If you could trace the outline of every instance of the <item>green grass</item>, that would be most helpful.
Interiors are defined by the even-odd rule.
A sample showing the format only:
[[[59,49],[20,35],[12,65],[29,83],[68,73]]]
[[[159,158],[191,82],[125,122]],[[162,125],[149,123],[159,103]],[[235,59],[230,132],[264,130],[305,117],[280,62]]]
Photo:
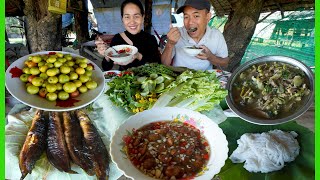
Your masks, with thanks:
[[[280,46],[272,45],[265,43],[258,43],[254,42],[249,45],[243,58],[242,59],[241,63],[263,56],[272,55],[279,55],[291,57],[295,59],[299,60],[304,63],[308,66],[314,66],[315,64],[315,60],[314,49],[313,47],[297,48],[291,48],[284,46]]]

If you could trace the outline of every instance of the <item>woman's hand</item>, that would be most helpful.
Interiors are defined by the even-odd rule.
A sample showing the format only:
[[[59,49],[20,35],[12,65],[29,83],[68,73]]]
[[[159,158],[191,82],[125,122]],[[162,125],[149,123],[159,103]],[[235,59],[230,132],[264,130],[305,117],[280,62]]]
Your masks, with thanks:
[[[141,61],[143,56],[141,53],[137,52],[133,57],[133,59],[139,59],[137,60]]]
[[[110,46],[106,45],[108,44],[104,42],[100,36],[97,36],[96,40],[95,41],[95,45],[96,43],[98,53],[102,55],[103,56],[108,60],[109,59],[106,55],[105,57],[105,54],[106,49]]]

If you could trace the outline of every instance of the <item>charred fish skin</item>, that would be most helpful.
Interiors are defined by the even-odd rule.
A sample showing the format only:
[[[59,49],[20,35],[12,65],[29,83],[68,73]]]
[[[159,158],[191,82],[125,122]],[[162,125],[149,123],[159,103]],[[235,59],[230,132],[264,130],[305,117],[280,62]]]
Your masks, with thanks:
[[[47,121],[44,115],[44,111],[42,110],[36,110],[35,115],[32,121],[32,124],[27,134],[26,139],[20,152],[19,157],[19,165],[21,173],[22,174],[21,179],[24,179],[27,174],[32,172],[32,168],[33,169],[36,162],[40,157],[45,150],[46,146],[47,134]]]
[[[82,130],[80,126],[79,121],[76,117],[73,111],[69,112],[64,112],[62,113],[63,119],[64,135],[69,154],[73,162],[79,166],[84,170],[85,170],[87,174],[92,175],[94,175],[92,161],[89,159],[87,150],[83,141],[83,137]]]
[[[55,167],[59,170],[71,173],[75,173],[71,169],[70,161],[68,152],[67,147],[66,145],[63,131],[60,117],[58,112],[49,112],[48,132],[47,135],[47,157],[49,162]]]
[[[79,119],[82,130],[84,135],[84,139],[87,146],[91,155],[91,159],[93,163],[93,167],[96,175],[99,179],[106,179],[109,175],[109,159],[108,152],[97,130],[89,118],[86,113],[81,110],[76,110],[75,112],[78,119]]]

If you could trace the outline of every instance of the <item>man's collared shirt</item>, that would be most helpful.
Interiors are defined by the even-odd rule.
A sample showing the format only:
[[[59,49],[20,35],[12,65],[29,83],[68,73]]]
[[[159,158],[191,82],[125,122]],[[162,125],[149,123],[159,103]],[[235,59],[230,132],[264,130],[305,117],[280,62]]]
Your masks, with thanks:
[[[203,45],[207,47],[212,53],[218,57],[223,58],[229,57],[228,56],[228,52],[226,43],[224,38],[221,32],[213,27],[212,29],[208,26],[207,25],[206,32],[200,41],[197,43],[189,36],[185,28],[183,27],[179,28],[180,34],[181,32],[181,37],[175,46],[172,54],[173,60],[173,66],[179,66],[186,67],[191,69],[200,70],[208,70],[212,69],[212,64],[207,60],[202,60],[198,58],[188,55],[183,49],[183,47],[188,46],[197,46]]]

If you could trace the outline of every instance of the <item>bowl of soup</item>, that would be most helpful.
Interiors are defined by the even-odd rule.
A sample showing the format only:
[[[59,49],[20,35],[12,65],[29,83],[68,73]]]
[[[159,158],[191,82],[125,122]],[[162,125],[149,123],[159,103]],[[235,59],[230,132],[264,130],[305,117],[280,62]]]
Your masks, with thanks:
[[[283,123],[297,118],[309,109],[314,100],[314,75],[310,68],[298,60],[289,57],[281,56],[264,56],[247,62],[238,67],[232,74],[227,83],[228,94],[226,98],[226,101],[231,110],[243,119],[252,123],[264,125],[271,125]]]
[[[105,56],[106,56],[112,60],[112,61],[120,63],[126,63],[132,60],[133,56],[138,52],[138,50],[135,46],[127,45],[116,45],[118,46],[113,46],[108,48],[105,52]]]
[[[183,50],[186,51],[184,52],[191,56],[196,56],[201,53],[203,49],[199,47],[193,46],[185,46],[184,48],[183,46]]]
[[[138,180],[142,179],[146,180],[151,179],[189,179],[204,180],[213,178],[220,170],[223,167],[228,156],[228,143],[224,134],[217,124],[206,116],[197,112],[186,109],[173,107],[165,107],[161,108],[155,108],[138,113],[132,116],[123,124],[118,128],[112,138],[110,148],[111,159],[116,163],[117,167],[122,170],[127,177]]]

